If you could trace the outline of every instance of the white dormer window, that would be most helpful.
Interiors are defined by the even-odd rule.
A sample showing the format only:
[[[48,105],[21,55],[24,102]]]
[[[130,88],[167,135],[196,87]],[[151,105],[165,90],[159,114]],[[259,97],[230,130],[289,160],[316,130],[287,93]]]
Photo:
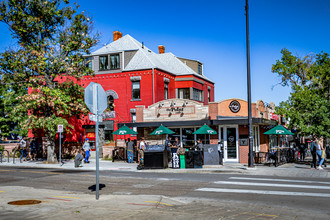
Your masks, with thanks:
[[[109,68],[108,61],[108,57],[107,55],[105,56],[100,56],[99,59],[99,70],[108,70]]]
[[[111,70],[120,69],[120,61],[119,54],[112,54],[114,55],[110,55],[110,68]]]
[[[115,70],[120,69],[120,58],[119,54],[113,54],[109,55],[104,55],[99,57],[99,69],[100,71],[107,70]]]

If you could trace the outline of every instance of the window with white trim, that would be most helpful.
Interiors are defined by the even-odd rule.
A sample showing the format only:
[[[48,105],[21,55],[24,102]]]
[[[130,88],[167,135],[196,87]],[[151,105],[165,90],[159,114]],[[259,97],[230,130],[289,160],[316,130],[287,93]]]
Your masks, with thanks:
[[[253,126],[253,151],[255,152],[259,152],[260,150],[260,145],[259,130],[259,126]]]

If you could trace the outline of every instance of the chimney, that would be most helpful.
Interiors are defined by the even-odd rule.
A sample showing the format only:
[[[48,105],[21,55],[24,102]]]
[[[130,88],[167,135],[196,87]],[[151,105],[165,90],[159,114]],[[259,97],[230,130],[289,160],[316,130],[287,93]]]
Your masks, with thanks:
[[[158,46],[159,50],[159,54],[164,54],[165,52],[165,46],[161,45]]]
[[[122,33],[118,31],[113,31],[113,41],[115,41],[121,38],[122,37]]]

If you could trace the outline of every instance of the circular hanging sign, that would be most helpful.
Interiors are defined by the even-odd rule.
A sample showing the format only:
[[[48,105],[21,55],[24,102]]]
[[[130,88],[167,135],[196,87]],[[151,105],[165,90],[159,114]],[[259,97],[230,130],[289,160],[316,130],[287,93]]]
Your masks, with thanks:
[[[234,113],[236,113],[240,111],[240,104],[237,100],[233,100],[229,105],[230,110]]]

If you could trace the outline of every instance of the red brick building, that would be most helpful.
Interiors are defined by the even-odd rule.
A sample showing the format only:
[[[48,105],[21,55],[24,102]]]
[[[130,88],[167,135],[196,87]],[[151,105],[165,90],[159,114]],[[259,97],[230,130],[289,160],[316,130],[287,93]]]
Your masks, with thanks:
[[[149,106],[160,101],[175,98],[193,100],[206,105],[210,102],[214,102],[214,82],[203,75],[203,67],[201,62],[177,57],[171,53],[165,53],[165,46],[159,45],[159,53],[155,53],[148,48],[142,43],[138,41],[129,35],[122,36],[122,33],[115,31],[113,37],[115,41],[97,50],[86,57],[86,64],[94,71],[95,75],[84,77],[80,83],[84,88],[91,82],[100,83],[107,94],[109,107],[110,110],[100,126],[101,130],[100,135],[101,142],[105,140],[111,140],[113,131],[118,129],[117,123],[127,123],[135,121],[137,112],[136,106]],[[73,122],[76,128],[72,135],[67,135],[66,141],[79,141],[82,135],[93,139],[94,129],[94,123],[86,117],[83,121]]]

